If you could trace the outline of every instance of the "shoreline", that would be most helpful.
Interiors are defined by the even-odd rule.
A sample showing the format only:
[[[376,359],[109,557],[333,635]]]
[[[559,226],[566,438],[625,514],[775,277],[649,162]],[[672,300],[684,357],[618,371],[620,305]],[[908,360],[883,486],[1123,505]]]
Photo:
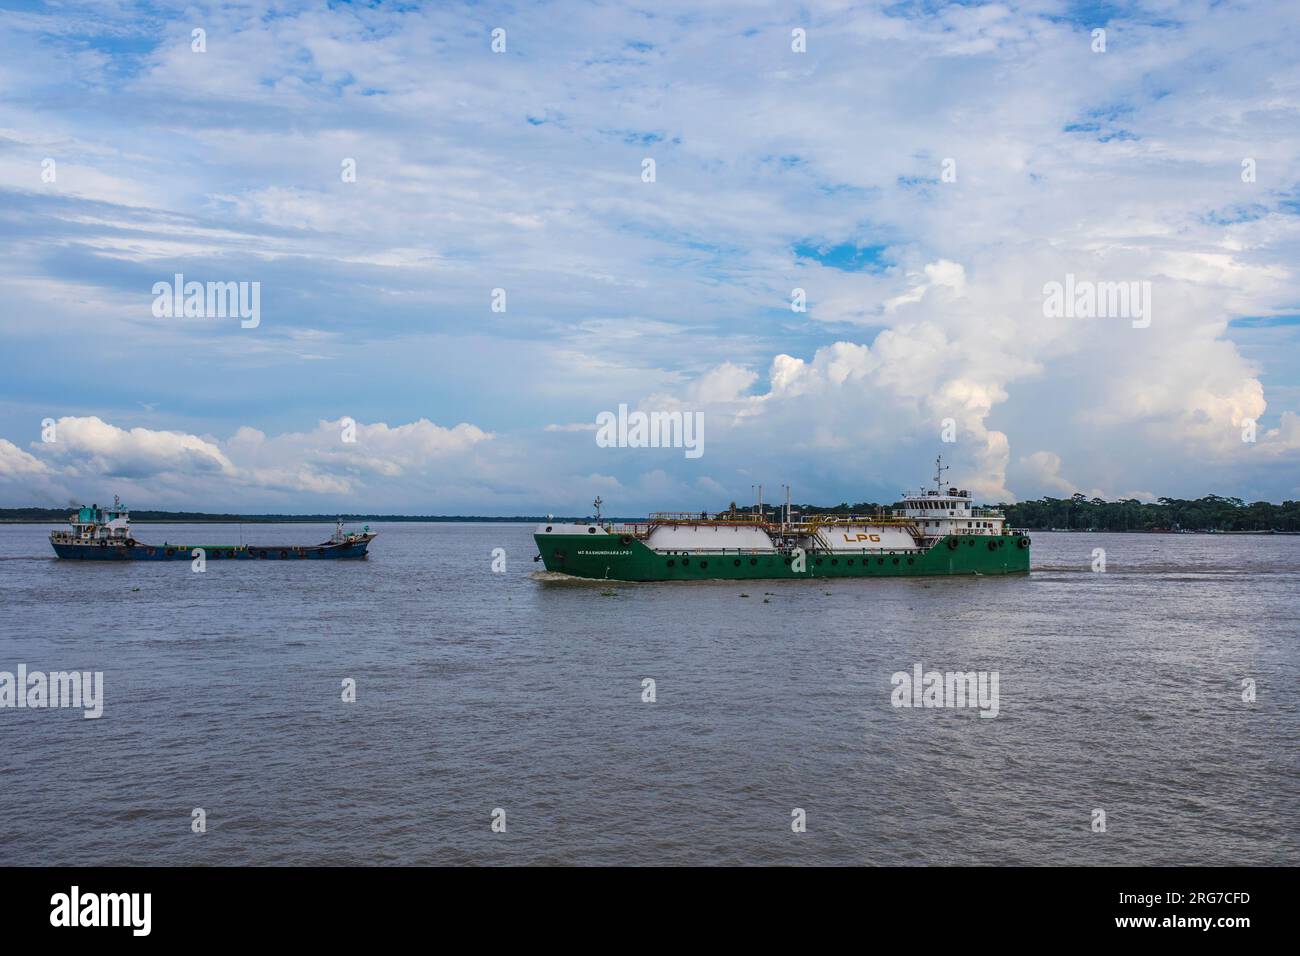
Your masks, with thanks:
[[[346,523],[370,522],[397,523],[507,523],[534,524],[547,522],[547,516],[486,517],[482,516],[431,516],[423,517],[367,515],[357,516],[315,516],[251,517],[227,516],[183,516],[160,518],[140,518],[132,514],[131,524],[333,524],[340,519]],[[66,515],[61,518],[0,518],[0,525],[28,525],[67,524]],[[557,516],[550,520],[566,522],[584,522],[589,519]],[[608,520],[620,523],[630,519],[613,518]]]
[[[477,524],[538,524],[550,521],[572,523],[589,523],[590,517],[548,516],[523,516],[501,517],[475,516],[391,516],[371,515],[355,516],[343,515],[341,521],[352,524],[364,522],[397,524],[446,523]],[[252,517],[222,516],[186,516],[164,518],[140,518],[132,516],[132,525],[202,524],[223,525],[330,524],[340,520],[340,516],[284,516]],[[1300,536],[1300,532],[1272,530],[1232,530],[1188,529],[1177,531],[1166,529],[1099,529],[1029,528],[1020,529],[1027,533],[1181,535],[1232,536]],[[35,525],[66,524],[66,518],[0,518],[0,525]],[[602,523],[627,524],[646,519],[602,518]]]

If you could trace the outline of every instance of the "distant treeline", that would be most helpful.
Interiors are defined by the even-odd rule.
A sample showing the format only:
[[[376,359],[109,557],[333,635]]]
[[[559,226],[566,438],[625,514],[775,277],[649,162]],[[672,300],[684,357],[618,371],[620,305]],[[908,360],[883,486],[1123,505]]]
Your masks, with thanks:
[[[1014,528],[1114,531],[1184,530],[1189,531],[1300,531],[1300,501],[1247,503],[1241,499],[1211,495],[1196,499],[1159,498],[1154,504],[1135,500],[1107,501],[1078,494],[1066,499],[1048,498],[995,506],[1006,512],[1008,524]],[[132,521],[162,523],[331,523],[341,516],[334,514],[293,515],[279,514],[222,514],[142,510],[131,512]],[[502,522],[585,521],[588,517],[534,516],[487,517],[472,515],[425,515],[343,514],[344,522]],[[869,515],[902,507],[903,503],[857,502],[831,506],[798,504],[791,507],[801,514]],[[0,508],[0,522],[66,522],[73,508]],[[717,514],[750,515],[753,508],[739,507],[733,502],[729,510]],[[764,511],[769,520],[779,520],[780,508],[765,504]],[[608,518],[618,523],[626,519]]]
[[[1014,527],[1040,528],[1092,529],[1110,531],[1140,530],[1243,531],[1300,531],[1300,501],[1246,503],[1242,499],[1210,495],[1196,499],[1158,498],[1156,503],[1143,503],[1133,499],[1110,502],[1077,494],[1067,499],[1046,498],[1004,506],[1009,521]]]
[[[1067,499],[1045,498],[1012,504],[1001,503],[994,506],[1005,511],[1009,526],[1034,530],[1057,529],[1112,531],[1145,531],[1168,530],[1203,531],[1300,531],[1300,501],[1246,503],[1242,499],[1213,495],[1191,500],[1161,497],[1154,503],[1144,503],[1135,499],[1108,501],[1077,494]],[[889,510],[903,507],[902,501],[884,505],[872,501],[828,506],[807,504],[793,505],[794,510],[803,514],[870,515],[883,508]],[[764,511],[773,521],[779,518],[779,509],[765,504]],[[748,514],[753,510],[731,504],[735,514]]]
[[[310,515],[205,513],[144,510],[131,510],[131,522],[150,523],[332,523],[341,518],[348,523],[365,522],[521,522],[538,523],[547,520],[544,516],[489,517],[465,515],[410,516],[405,515],[357,514],[314,514]],[[64,522],[78,509],[73,507],[61,508],[0,508],[0,523],[31,522],[35,523]]]

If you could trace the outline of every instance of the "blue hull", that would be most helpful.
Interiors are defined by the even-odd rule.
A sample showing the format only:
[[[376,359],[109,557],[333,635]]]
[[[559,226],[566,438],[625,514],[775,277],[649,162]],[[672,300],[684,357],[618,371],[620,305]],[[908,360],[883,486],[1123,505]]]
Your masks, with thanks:
[[[113,561],[193,561],[195,549],[202,549],[206,561],[249,560],[292,560],[363,559],[367,557],[368,541],[353,543],[290,547],[234,546],[189,546],[175,545],[153,546],[136,543],[129,545],[70,544],[52,543],[59,558],[78,560]]]

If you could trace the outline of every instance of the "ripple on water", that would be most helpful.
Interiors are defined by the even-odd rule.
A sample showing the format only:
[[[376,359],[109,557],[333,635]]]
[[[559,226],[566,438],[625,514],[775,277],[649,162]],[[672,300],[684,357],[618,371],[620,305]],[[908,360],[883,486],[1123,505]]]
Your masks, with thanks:
[[[1293,771],[1300,538],[1035,533],[1033,575],[1013,578],[663,584],[583,581],[536,568],[530,525],[382,525],[369,562],[276,566],[237,562],[194,574],[186,563],[90,568],[47,558],[44,527],[0,526],[3,668],[103,670],[105,717],[97,722],[66,711],[15,711],[0,721],[0,808],[7,860],[21,864],[351,864],[355,863],[960,864],[1293,864],[1297,858],[1297,782]],[[1000,715],[891,707],[892,674],[924,669],[998,671]],[[260,527],[259,540],[284,541],[330,533],[328,528]],[[238,530],[151,527],[158,540]],[[205,808],[210,827],[202,840],[188,839],[192,809]],[[1092,838],[1092,809],[1107,809],[1107,839]],[[492,548],[507,549],[507,574],[490,573]],[[791,834],[792,809],[806,810],[808,832]],[[507,834],[490,832],[493,809],[507,811]],[[1090,571],[1095,547],[1106,548],[1107,572]],[[1242,679],[1256,681],[1257,700],[1242,701]],[[342,701],[347,678],[355,681],[356,702]],[[80,614],[89,594],[104,614]],[[646,678],[654,680],[655,702],[643,702]]]

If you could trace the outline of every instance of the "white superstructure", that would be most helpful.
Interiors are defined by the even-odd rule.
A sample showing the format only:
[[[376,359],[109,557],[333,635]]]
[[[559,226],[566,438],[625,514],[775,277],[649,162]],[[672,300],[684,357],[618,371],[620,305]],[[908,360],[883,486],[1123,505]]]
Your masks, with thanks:
[[[100,509],[96,504],[89,507],[83,506],[68,519],[72,530],[58,530],[51,533],[51,541],[60,544],[112,543],[128,544],[131,540],[129,511],[121,504],[119,497],[115,495],[113,508]]]
[[[1006,518],[1002,510],[973,507],[969,491],[952,487],[943,490],[942,476],[947,467],[941,465],[941,459],[936,459],[935,490],[924,490],[914,493],[904,493],[903,507],[894,511],[896,516],[910,518],[925,538],[938,538],[948,535],[1002,535]]]

